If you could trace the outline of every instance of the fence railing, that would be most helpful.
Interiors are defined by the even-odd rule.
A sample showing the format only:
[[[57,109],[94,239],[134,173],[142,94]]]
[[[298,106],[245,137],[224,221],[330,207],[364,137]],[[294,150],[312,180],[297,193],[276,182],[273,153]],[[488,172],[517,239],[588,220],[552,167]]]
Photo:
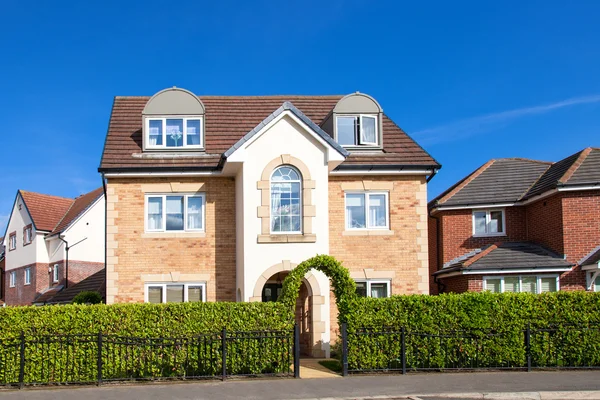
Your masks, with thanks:
[[[523,329],[501,331],[483,330],[471,330],[428,333],[408,330],[404,328],[387,328],[378,330],[363,328],[349,332],[346,324],[341,324],[342,348],[342,367],[343,375],[353,372],[400,372],[436,370],[514,370],[551,369],[600,368],[600,325],[575,326],[571,325],[555,326],[544,328],[528,327]]]
[[[98,334],[88,335],[59,335],[21,336],[17,338],[0,339],[0,385],[23,387],[27,385],[48,384],[99,384],[110,381],[172,379],[226,378],[230,376],[290,376],[299,377],[299,330],[297,326],[292,331],[280,331],[227,332],[224,328],[220,333],[204,334],[191,337],[167,338],[142,338]]]

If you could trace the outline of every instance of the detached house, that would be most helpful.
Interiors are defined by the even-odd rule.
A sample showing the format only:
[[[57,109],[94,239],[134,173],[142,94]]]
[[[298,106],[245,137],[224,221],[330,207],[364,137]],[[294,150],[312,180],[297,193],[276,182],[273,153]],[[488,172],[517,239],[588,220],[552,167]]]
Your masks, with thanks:
[[[77,284],[96,273],[103,275],[104,265],[104,216],[105,210],[103,190],[100,188],[74,199],[18,190],[7,227],[4,242],[6,247],[5,256],[3,301],[8,305],[22,305],[53,303],[54,296],[70,288],[76,289]]]
[[[186,90],[171,87],[150,97],[115,97],[100,169],[106,183],[107,203],[106,239],[107,245],[107,303],[128,302],[228,301],[272,301],[279,295],[285,275],[297,264],[319,253],[337,257],[350,271],[363,295],[379,297],[405,293],[428,293],[429,283],[427,256],[427,179],[441,166],[382,112],[382,108],[373,97],[357,92],[346,96],[315,96],[199,97]],[[326,355],[337,324],[337,313],[327,277],[315,270],[306,275],[297,308],[297,319],[301,326],[302,353],[318,356]]]
[[[600,290],[600,148],[587,148],[555,163],[521,159],[499,159],[489,161],[429,203],[430,267],[432,275],[431,292],[456,292],[489,290],[493,292],[530,292],[537,293],[562,290]]]

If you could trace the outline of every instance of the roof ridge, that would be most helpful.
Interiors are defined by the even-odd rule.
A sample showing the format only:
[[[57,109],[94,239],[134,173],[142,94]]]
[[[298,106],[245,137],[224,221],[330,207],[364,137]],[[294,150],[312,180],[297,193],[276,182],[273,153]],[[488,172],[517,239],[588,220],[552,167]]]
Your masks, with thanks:
[[[579,155],[575,161],[563,175],[563,176],[558,179],[556,183],[566,183],[583,163],[589,154],[591,153],[592,149],[591,147],[587,147],[579,152]]]
[[[463,262],[463,267],[467,267],[471,265],[480,259],[498,248],[502,243],[503,242],[496,242],[486,247],[480,252]]]
[[[72,198],[54,195],[37,192],[30,191],[21,189],[18,189],[19,192],[24,193],[29,193],[43,196],[56,198],[61,199],[74,201],[74,199]]]
[[[496,161],[505,160],[514,160],[525,161],[543,164],[550,165],[551,165],[555,162],[548,161],[536,160],[527,158],[519,157],[508,157],[504,158],[495,159]]]
[[[464,178],[434,199],[431,203],[434,204],[440,204],[447,201],[451,198],[482,173],[492,165],[497,159],[491,159],[479,167]]]
[[[318,98],[337,99],[342,97],[346,95],[340,94],[325,94],[321,95],[317,94],[312,95],[300,94],[280,94],[258,95],[200,95],[196,94],[196,97],[200,98],[211,99],[233,99],[237,98],[250,99],[273,99],[293,97],[298,98],[304,98],[311,99]],[[134,96],[130,95],[118,95],[113,97],[116,99],[148,99],[152,97],[147,95]]]

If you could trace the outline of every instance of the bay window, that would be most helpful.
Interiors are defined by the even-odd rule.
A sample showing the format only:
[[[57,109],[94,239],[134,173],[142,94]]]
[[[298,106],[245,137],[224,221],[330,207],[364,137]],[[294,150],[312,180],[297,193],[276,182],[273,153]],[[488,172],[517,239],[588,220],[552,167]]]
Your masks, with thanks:
[[[483,278],[483,289],[495,293],[513,292],[516,293],[534,293],[555,292],[559,290],[559,279],[558,275],[525,275],[521,276],[491,276]]]
[[[203,148],[202,118],[197,117],[191,118],[146,118],[146,148],[150,149]]]
[[[473,211],[473,235],[478,236],[488,236],[505,235],[505,221],[504,210],[482,210],[480,211]]]
[[[145,285],[145,301],[149,303],[162,303],[185,302],[206,302],[206,283],[153,283]]]
[[[171,231],[175,232],[204,231],[204,220],[205,200],[204,195],[185,195],[181,194],[165,195],[154,194],[146,196],[146,231],[151,232],[158,232]]]
[[[389,226],[389,221],[388,192],[347,192],[345,196],[346,224],[346,229],[387,229]]]

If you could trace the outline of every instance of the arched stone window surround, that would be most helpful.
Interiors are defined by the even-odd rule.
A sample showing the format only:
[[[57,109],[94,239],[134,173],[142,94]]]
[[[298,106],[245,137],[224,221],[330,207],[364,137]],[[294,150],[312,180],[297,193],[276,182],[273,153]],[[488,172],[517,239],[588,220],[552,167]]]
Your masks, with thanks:
[[[259,243],[300,243],[304,242],[313,243],[316,241],[316,236],[313,232],[312,222],[316,214],[316,207],[312,204],[313,192],[316,186],[316,182],[312,180],[308,167],[299,159],[288,154],[284,154],[271,160],[265,167],[261,175],[261,180],[257,182],[257,189],[261,191],[261,204],[258,208],[258,216],[261,220],[261,232],[257,239]],[[270,201],[271,177],[275,169],[283,165],[289,165],[296,168],[300,172],[302,181],[301,189],[302,197],[302,234],[271,234]]]

